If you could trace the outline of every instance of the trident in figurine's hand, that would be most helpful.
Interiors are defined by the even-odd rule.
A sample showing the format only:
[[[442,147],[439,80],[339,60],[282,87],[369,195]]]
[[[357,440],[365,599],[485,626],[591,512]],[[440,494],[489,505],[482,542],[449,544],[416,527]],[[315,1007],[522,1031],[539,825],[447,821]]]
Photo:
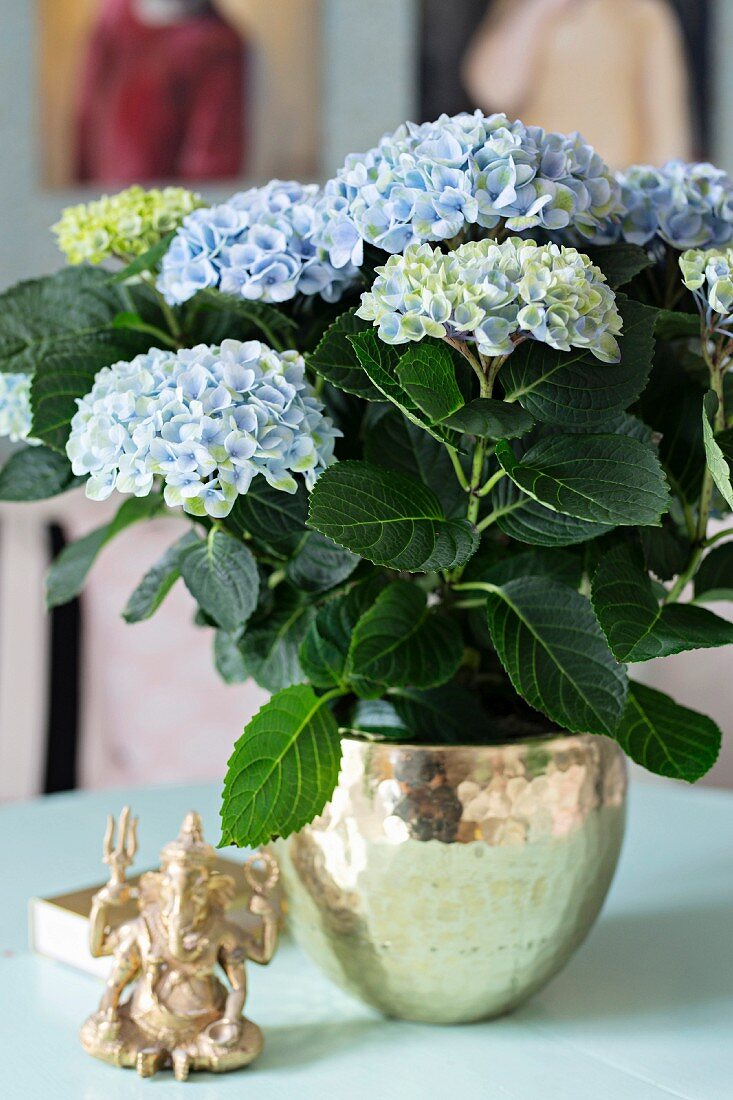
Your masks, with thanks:
[[[110,867],[110,876],[106,889],[108,900],[116,899],[129,895],[129,887],[126,880],[126,870],[132,863],[137,850],[137,831],[138,819],[130,816],[130,806],[125,806],[121,812],[115,844],[115,821],[112,815],[108,815],[103,844],[103,862]]]

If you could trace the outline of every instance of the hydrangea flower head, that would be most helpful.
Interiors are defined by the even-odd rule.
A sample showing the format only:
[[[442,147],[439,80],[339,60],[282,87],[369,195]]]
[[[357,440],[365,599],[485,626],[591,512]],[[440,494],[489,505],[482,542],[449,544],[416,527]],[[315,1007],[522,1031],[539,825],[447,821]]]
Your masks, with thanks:
[[[657,237],[677,250],[718,247],[733,241],[733,179],[725,172],[708,163],[685,163],[675,159],[663,167],[635,166],[619,175],[622,191],[623,215],[609,224],[607,239],[620,239],[643,246],[651,244]]]
[[[425,336],[476,342],[480,354],[491,357],[509,354],[517,343],[529,337],[568,352],[571,347],[586,348],[599,360],[615,363],[621,357],[617,339],[623,325],[612,290],[607,286],[604,274],[576,249],[512,237],[499,244],[491,240],[467,243],[447,254],[426,244],[409,246],[403,256],[392,256],[378,271],[372,291],[363,295],[358,315],[374,322],[384,343],[395,344],[421,340]]]
[[[304,360],[295,350],[279,354],[258,341],[242,342],[227,340],[219,347],[199,346],[174,352],[157,349],[99,371],[90,394],[77,402],[67,449],[75,475],[89,475],[85,493],[93,499],[105,499],[115,490],[144,497],[152,491],[156,477],[162,479],[166,504],[181,507],[190,514],[223,517],[230,512],[237,495],[246,493],[254,477],[261,474],[276,489],[293,494],[298,487],[294,475],[300,473],[311,488],[320,470],[331,464],[335,438],[339,435],[306,381]]]
[[[705,250],[701,249],[689,250],[682,255],[679,261],[685,286],[692,292],[704,312],[710,310],[722,316],[728,317],[733,309],[733,246],[723,249]]]
[[[606,164],[580,136],[556,134],[508,120],[503,114],[484,116],[479,110],[473,114],[443,115],[437,121],[420,125],[405,123],[364,155],[351,154],[334,179],[327,184],[319,208],[321,223],[317,239],[326,247],[333,265],[362,264],[364,241],[394,255],[412,244],[453,239],[473,224],[489,230],[502,223],[513,232],[539,227],[556,231],[570,226],[588,236],[619,208],[620,188]]]
[[[60,220],[52,227],[60,249],[72,265],[86,262],[97,264],[113,256],[128,262],[147,251],[180,225],[184,218],[201,203],[200,197],[184,188],[174,187],[147,190],[136,185],[111,196],[104,196],[91,202],[67,207],[62,213]]]
[[[0,437],[7,437],[13,442],[26,441],[32,443],[37,442],[29,438],[32,423],[30,397],[31,381],[30,376],[20,373],[0,373]]]
[[[158,287],[170,304],[184,303],[202,289],[211,288],[249,300],[276,304],[291,299],[298,293],[309,295],[319,294],[328,301],[337,301],[354,280],[357,271],[347,264],[337,270],[330,262],[324,248],[315,246],[314,232],[317,222],[315,203],[320,192],[317,186],[275,180],[262,187],[249,189],[232,197],[228,202],[196,211],[186,217],[163,260]]]

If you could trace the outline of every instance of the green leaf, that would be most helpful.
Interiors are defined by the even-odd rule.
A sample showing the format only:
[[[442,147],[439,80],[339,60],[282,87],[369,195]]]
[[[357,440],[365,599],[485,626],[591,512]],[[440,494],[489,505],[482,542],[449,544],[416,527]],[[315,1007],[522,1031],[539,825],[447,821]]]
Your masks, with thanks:
[[[621,544],[608,551],[602,558],[592,582],[592,600],[597,617],[613,652],[619,660],[635,663],[699,648],[713,648],[733,643],[733,625],[704,609],[689,605],[671,604],[660,606],[654,594],[652,584],[645,570],[641,552],[630,544]]]
[[[245,682],[249,679],[249,673],[243,656],[237,638],[224,630],[218,629],[214,635],[213,652],[215,668],[221,678],[225,683],[230,684]]]
[[[708,391],[703,400],[703,437],[708,468],[718,490],[724,499],[729,508],[733,509],[733,486],[731,482],[731,470],[728,459],[713,431],[711,420],[715,416],[718,406],[718,399],[714,391]]]
[[[447,448],[396,410],[391,409],[367,431],[364,446],[364,458],[369,462],[392,469],[406,476],[429,485],[439,498],[448,519],[465,516],[467,504],[466,494],[459,484]]]
[[[300,647],[300,661],[305,676],[314,686],[326,688],[337,686],[347,688],[346,666],[354,628],[362,616],[373,604],[383,584],[382,578],[378,575],[373,575],[363,582],[355,585],[342,595],[331,599],[319,610]]]
[[[53,275],[18,283],[0,295],[0,371],[32,373],[50,353],[64,349],[72,353],[78,341],[87,339],[111,327],[114,316],[124,307],[119,292],[109,281],[109,273],[100,268],[79,266],[66,268]]]
[[[410,742],[410,733],[398,714],[392,703],[383,699],[360,699],[354,708],[349,728],[351,732],[367,735],[371,737],[402,742]]]
[[[496,732],[487,713],[483,709],[477,695],[454,683],[449,683],[429,690],[399,689],[391,693],[389,698],[399,718],[418,744],[442,743],[457,744],[486,743],[496,739]]]
[[[613,735],[626,753],[636,762],[650,771],[668,777],[694,782],[703,776],[715,763],[719,754],[721,742],[721,732],[710,718],[677,704],[669,696],[638,683],[631,683],[627,705],[620,723]]]
[[[12,454],[0,472],[0,500],[17,502],[47,499],[80,485],[84,479],[73,476],[69,460],[65,457],[43,446],[26,446]]]
[[[409,419],[440,441],[444,441],[452,437],[450,432],[439,425],[431,425],[429,420],[397,378],[396,371],[400,360],[398,351],[395,346],[382,343],[373,328],[349,337],[364,370],[378,391],[391,402]]]
[[[447,344],[422,343],[412,347],[400,357],[396,370],[399,382],[414,404],[425,416],[430,424],[436,424],[464,407],[464,398],[458,385],[453,357]]]
[[[590,247],[583,249],[595,265],[599,267],[604,274],[611,288],[615,290],[629,283],[638,274],[647,268],[653,265],[653,261],[649,256],[647,250],[637,245],[625,243],[613,244],[615,245]]]
[[[659,461],[651,448],[630,437],[601,434],[550,435],[536,443],[518,461],[509,443],[501,440],[496,447],[496,456],[503,468],[520,489],[545,506],[564,514],[583,520],[614,525],[658,525],[669,504],[669,493]]]
[[[482,547],[467,566],[462,579],[466,581],[482,581],[501,586],[513,580],[529,576],[544,576],[555,579],[569,585],[577,590],[580,586],[583,573],[583,563],[581,554],[565,552],[560,549],[541,548],[522,550],[498,558],[493,555],[486,560],[482,560]]]
[[[256,562],[250,550],[228,532],[212,528],[206,539],[200,539],[180,556],[180,569],[186,586],[203,611],[224,629],[233,633],[243,628],[257,605],[259,578]]]
[[[569,731],[612,735],[620,720],[626,703],[627,683],[625,673],[612,654],[587,599],[563,583],[545,578],[529,577],[513,580],[491,592],[487,600],[488,626],[496,651],[516,691],[529,704]]]
[[[534,418],[518,404],[511,404],[496,399],[478,398],[469,403],[452,415],[447,417],[444,422],[445,426],[463,433],[493,440],[519,438],[531,430],[534,424]]]
[[[76,400],[90,392],[96,375],[102,368],[122,360],[127,361],[148,350],[151,342],[150,337],[140,333],[111,328],[92,334],[80,335],[72,341],[66,340],[51,345],[38,361],[31,383],[32,435],[60,453],[65,453],[65,446],[69,436],[71,420],[77,410]]]
[[[612,526],[585,521],[560,514],[542,505],[526,495],[508,478],[504,478],[494,491],[492,502],[499,511],[497,525],[502,532],[511,538],[531,545],[547,547],[561,547],[575,545],[601,536],[613,530]]]
[[[236,744],[230,759],[223,793],[221,846],[232,844],[256,847],[274,837],[286,837],[306,825],[323,810],[336,785],[340,763],[340,743],[337,724],[328,707],[328,696],[318,697],[310,686],[294,685],[275,695],[253,718]]]
[[[661,436],[659,447],[660,458],[676,491],[689,503],[695,503],[699,496],[705,464],[705,453],[700,406],[703,395],[702,387],[684,369],[679,357],[667,343],[658,346],[650,383],[643,394],[641,403],[644,420]]]
[[[192,301],[193,309],[201,309],[215,313],[220,312],[245,321],[264,338],[265,342],[277,350],[292,347],[297,329],[296,323],[280,309],[270,304],[245,299],[238,296],[226,294],[214,289],[206,289],[199,292]]]
[[[339,546],[318,532],[312,531],[306,534],[298,550],[286,565],[285,572],[291,584],[305,592],[320,593],[330,590],[343,582],[354,572],[360,561],[359,557]]]
[[[265,619],[252,625],[241,639],[239,645],[248,672],[263,689],[274,692],[306,679],[299,658],[300,646],[314,618],[315,610],[302,596],[287,585],[279,585],[275,591],[274,608]]]
[[[46,606],[48,610],[69,602],[78,596],[84,585],[88,574],[98,554],[108,542],[127,527],[138,521],[153,518],[163,507],[162,497],[156,493],[142,498],[132,497],[124,502],[111,522],[97,529],[81,539],[66,546],[52,564],[46,576]]]
[[[130,597],[122,614],[124,619],[130,624],[146,620],[156,612],[173,586],[180,576],[180,557],[189,547],[198,543],[198,537],[194,532],[190,531],[170,547],[145,575]]]
[[[300,483],[296,494],[290,494],[276,489],[268,484],[264,477],[258,476],[253,480],[247,493],[236,497],[232,511],[222,522],[230,530],[241,538],[246,534],[250,534],[258,545],[275,552],[279,556],[286,557],[295,552],[305,535],[308,507],[308,494],[304,484]]]
[[[357,693],[368,697],[383,694],[386,688],[409,686],[423,688],[437,686],[451,679],[460,665],[463,654],[463,643],[460,630],[455,620],[428,608],[426,594],[414,584],[399,580],[381,591],[372,607],[360,618],[353,632],[346,669],[346,677]]]
[[[733,600],[733,541],[714,549],[704,558],[695,578],[695,600],[709,602],[727,600]]]
[[[627,409],[642,394],[649,377],[654,350],[655,310],[635,301],[624,300],[619,303],[624,322],[624,334],[620,340],[621,360],[616,364],[602,364],[585,350],[574,350],[569,353],[557,351],[538,341],[526,341],[515,350],[502,370],[500,377],[508,402],[518,401],[529,414],[539,421],[564,427],[589,428],[601,424],[612,416]]]
[[[311,495],[309,522],[311,526],[337,543],[375,563],[416,572],[451,568],[468,560],[476,549],[478,539],[474,528],[466,520],[447,520],[437,496],[426,486],[387,469],[364,462],[350,461],[334,464],[321,475]]]
[[[701,330],[701,321],[698,313],[688,313],[663,309],[658,312],[655,328],[656,335],[662,339],[669,340],[677,338],[695,338],[700,336]]]
[[[662,527],[657,528],[647,527],[641,528],[639,532],[646,568],[662,580],[670,580],[681,572],[687,564],[690,554],[690,543],[679,535],[669,517],[665,517]]]
[[[341,315],[326,331],[314,352],[306,356],[306,361],[310,367],[338,389],[354,394],[368,401],[383,401],[383,395],[373,384],[362,366],[349,337],[365,331],[369,328],[368,324],[355,317],[355,308]]]
[[[111,277],[110,281],[114,283],[122,283],[133,277],[143,273],[157,271],[161,260],[168,250],[176,235],[175,230],[162,237],[159,241],[144,252]]]

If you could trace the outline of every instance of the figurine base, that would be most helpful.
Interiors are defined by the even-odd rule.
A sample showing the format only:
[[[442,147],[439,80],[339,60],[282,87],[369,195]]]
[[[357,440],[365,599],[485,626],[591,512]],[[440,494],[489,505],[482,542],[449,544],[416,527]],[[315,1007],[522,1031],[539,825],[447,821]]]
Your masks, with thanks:
[[[240,1027],[222,1019],[217,1020],[191,1040],[183,1041],[178,1045],[164,1045],[143,1031],[131,1017],[128,1004],[120,1007],[117,1020],[111,1023],[103,1013],[96,1013],[89,1017],[81,1028],[80,1037],[84,1049],[94,1057],[120,1067],[136,1069],[140,1077],[150,1077],[162,1069],[171,1068],[177,1080],[186,1080],[190,1071],[227,1072],[245,1067],[255,1060],[263,1048],[263,1037],[260,1028],[247,1018],[242,1018]]]

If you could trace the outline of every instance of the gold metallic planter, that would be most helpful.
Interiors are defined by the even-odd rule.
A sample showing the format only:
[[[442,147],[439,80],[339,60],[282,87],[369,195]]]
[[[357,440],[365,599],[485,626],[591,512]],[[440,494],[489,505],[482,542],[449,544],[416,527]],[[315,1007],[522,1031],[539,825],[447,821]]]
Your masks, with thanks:
[[[509,1012],[548,981],[561,968],[589,931],[604,901],[618,858],[625,825],[626,771],[624,755],[611,740],[588,735],[567,736],[495,746],[417,747],[344,739],[341,776],[332,800],[320,817],[300,833],[275,845],[286,889],[289,923],[298,942],[338,985],[389,1015],[435,1023],[458,1023]]]

